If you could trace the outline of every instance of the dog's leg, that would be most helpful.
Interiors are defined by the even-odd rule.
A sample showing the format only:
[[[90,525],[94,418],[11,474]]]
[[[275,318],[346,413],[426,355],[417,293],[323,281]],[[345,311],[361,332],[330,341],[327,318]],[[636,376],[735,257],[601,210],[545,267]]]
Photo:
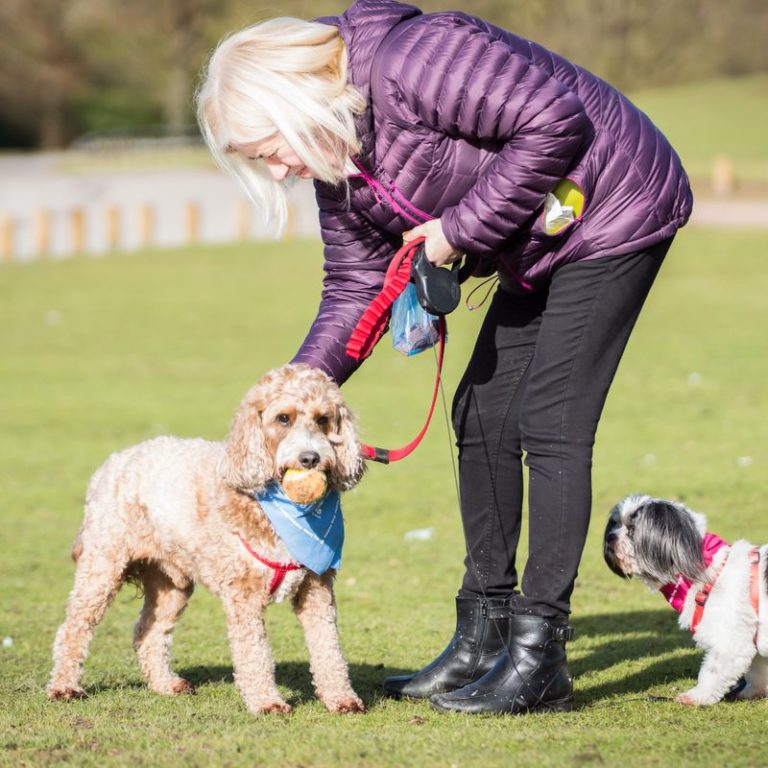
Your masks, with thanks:
[[[734,686],[741,676],[745,674],[755,655],[755,647],[750,643],[740,643],[732,642],[726,647],[716,647],[707,651],[699,672],[697,686],[677,696],[675,700],[679,703],[695,706],[711,705],[720,702],[729,689]]]
[[[121,585],[125,563],[121,562],[118,556],[102,552],[93,555],[84,551],[78,562],[74,586],[69,596],[66,617],[56,634],[53,652],[54,667],[47,690],[50,700],[61,699],[85,698],[86,693],[80,686],[83,662],[87,656],[89,644],[96,628]]]
[[[153,691],[166,694],[194,693],[194,688],[191,683],[173,673],[170,665],[172,634],[176,622],[184,610],[195,587],[191,582],[181,586],[176,586],[169,576],[154,564],[145,565],[139,574],[144,590],[144,605],[139,619],[134,628],[134,645],[142,671]]]
[[[314,685],[318,696],[329,711],[337,713],[364,712],[364,705],[351,686],[347,665],[342,655],[338,633],[336,608],[331,576],[320,577],[310,574],[304,581],[300,590],[294,600],[294,610],[304,630]]]
[[[738,694],[737,698],[742,699],[756,699],[768,696],[768,658],[756,654],[746,675],[747,684],[743,690]]]
[[[241,590],[231,590],[221,594],[227,618],[228,631],[233,659],[235,683],[242,695],[248,710],[254,714],[277,712],[288,713],[292,708],[282,698],[276,686],[274,664],[265,629],[264,616],[267,600],[263,590],[250,589],[245,593]]]

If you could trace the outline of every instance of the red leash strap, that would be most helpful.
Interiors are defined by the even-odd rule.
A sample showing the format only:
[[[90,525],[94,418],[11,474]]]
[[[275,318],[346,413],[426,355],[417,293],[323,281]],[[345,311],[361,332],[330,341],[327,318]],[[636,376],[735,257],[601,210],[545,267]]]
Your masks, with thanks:
[[[440,386],[444,355],[446,334],[446,322],[444,316],[439,316],[438,320],[439,340],[439,346],[436,378],[430,407],[424,424],[421,430],[413,440],[401,448],[392,450],[376,447],[365,444],[360,445],[365,458],[386,464],[400,460],[411,454],[420,443],[428,430],[435,408]]]
[[[405,289],[411,277],[411,267],[413,259],[424,238],[418,238],[407,243],[398,251],[390,264],[385,277],[384,287],[367,308],[358,322],[347,344],[346,353],[357,360],[362,360],[369,356],[384,332],[391,313],[391,307],[395,300]],[[431,403],[425,423],[418,435],[408,444],[399,449],[391,450],[363,444],[361,448],[365,458],[385,464],[403,459],[415,450],[426,433],[433,415],[439,391],[444,355],[446,332],[446,322],[444,316],[438,316],[439,347],[436,379]]]
[[[405,289],[410,279],[412,261],[424,238],[418,238],[407,243],[396,253],[389,266],[386,274],[383,288],[366,309],[357,324],[347,344],[345,353],[356,360],[362,360],[369,356],[383,334],[390,316],[392,304]]]

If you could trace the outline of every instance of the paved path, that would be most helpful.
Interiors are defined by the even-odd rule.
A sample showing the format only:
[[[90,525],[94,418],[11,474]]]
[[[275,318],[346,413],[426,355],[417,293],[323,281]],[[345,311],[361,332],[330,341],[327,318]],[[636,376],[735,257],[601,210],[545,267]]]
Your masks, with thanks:
[[[694,209],[691,219],[691,225],[730,229],[768,229],[768,200],[738,200],[696,199],[694,203]]]
[[[200,210],[199,239],[205,242],[226,242],[236,239],[242,231],[243,210],[249,211],[247,233],[253,239],[269,237],[252,210],[246,206],[242,191],[234,180],[214,169],[200,168],[147,168],[146,153],[139,170],[65,172],[59,168],[67,156],[63,153],[41,153],[30,155],[0,156],[0,228],[5,216],[13,221],[12,234],[14,258],[26,260],[36,257],[37,246],[37,214],[44,209],[50,213],[50,253],[62,256],[72,251],[73,240],[71,219],[73,210],[80,209],[85,213],[85,244],[88,251],[98,253],[108,250],[107,210],[115,205],[121,211],[119,244],[124,250],[140,247],[140,218],[143,205],[152,206],[155,214],[154,241],[161,246],[180,245],[187,241],[186,207],[189,202],[196,203]],[[768,200],[709,200],[696,200],[691,223],[695,226],[768,229]],[[290,234],[309,237],[318,235],[317,215],[311,182],[298,182],[291,193],[293,216]],[[4,247],[0,231],[0,249]]]

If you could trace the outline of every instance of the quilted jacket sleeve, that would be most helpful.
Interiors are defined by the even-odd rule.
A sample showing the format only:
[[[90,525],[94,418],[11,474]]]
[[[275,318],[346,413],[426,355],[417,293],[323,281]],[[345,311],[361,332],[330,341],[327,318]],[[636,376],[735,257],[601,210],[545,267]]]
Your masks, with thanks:
[[[402,25],[380,49],[378,66],[394,97],[402,102],[425,129],[435,130],[457,139],[498,143],[496,157],[457,205],[445,209],[441,216],[447,240],[460,251],[486,256],[496,252],[542,205],[547,193],[566,174],[583,142],[592,132],[581,98],[530,58],[518,52],[479,21],[468,17],[425,16]]]
[[[399,241],[376,227],[359,212],[348,207],[345,191],[317,183],[316,195],[320,213],[321,233],[324,245],[325,273],[321,303],[316,317],[293,362],[303,362],[324,370],[339,384],[343,383],[360,364],[345,353],[346,343],[366,307],[382,288],[386,271],[390,261],[399,246]]]

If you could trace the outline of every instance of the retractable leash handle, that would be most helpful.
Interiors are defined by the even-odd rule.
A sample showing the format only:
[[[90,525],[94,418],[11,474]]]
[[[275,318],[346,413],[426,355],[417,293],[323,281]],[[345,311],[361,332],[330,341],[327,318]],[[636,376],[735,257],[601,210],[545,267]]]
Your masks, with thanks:
[[[421,243],[413,259],[411,274],[411,279],[415,286],[419,303],[426,311],[439,316],[448,314],[455,310],[460,301],[461,295],[459,280],[460,261],[454,262],[450,270],[433,265],[426,256],[425,247]]]
[[[457,269],[448,270],[432,266],[426,258],[423,246],[424,238],[418,238],[406,244],[397,252],[388,269],[384,286],[365,311],[354,330],[347,345],[346,353],[357,360],[366,359],[385,331],[394,301],[404,290],[411,279],[415,283],[421,306],[426,310],[438,316],[439,347],[436,379],[429,411],[424,425],[418,435],[409,443],[401,448],[393,450],[362,444],[361,449],[365,458],[386,464],[403,459],[415,450],[427,432],[435,407],[440,387],[447,327],[444,314],[454,311],[461,297]]]

